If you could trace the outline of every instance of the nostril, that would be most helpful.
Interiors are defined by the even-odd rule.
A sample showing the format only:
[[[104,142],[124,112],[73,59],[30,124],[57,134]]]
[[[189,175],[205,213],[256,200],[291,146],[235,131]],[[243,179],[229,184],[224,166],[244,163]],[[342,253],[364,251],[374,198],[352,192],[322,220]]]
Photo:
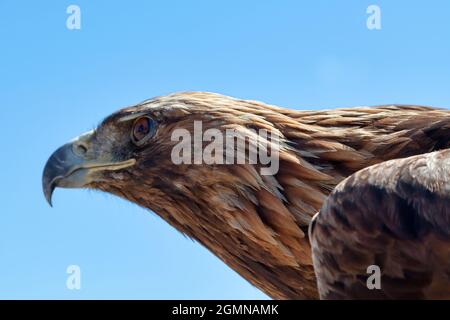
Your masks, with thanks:
[[[75,148],[75,152],[80,155],[85,155],[87,153],[88,149],[86,145],[82,144],[76,144],[74,150]]]

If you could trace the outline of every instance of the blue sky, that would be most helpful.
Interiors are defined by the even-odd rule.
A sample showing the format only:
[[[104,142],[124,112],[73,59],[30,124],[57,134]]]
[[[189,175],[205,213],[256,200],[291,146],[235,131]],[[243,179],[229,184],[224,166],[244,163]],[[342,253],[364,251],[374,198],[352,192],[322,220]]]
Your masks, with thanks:
[[[187,90],[213,91],[242,98],[255,99],[291,108],[306,109],[394,103],[409,103],[448,107],[450,103],[450,2],[446,0],[425,2],[413,1],[177,1],[40,1],[0,0],[0,143],[2,150],[0,160],[0,298],[119,299],[191,299],[210,298],[262,299],[267,298],[198,244],[185,238],[152,213],[110,195],[82,190],[56,190],[53,210],[47,205],[41,191],[41,173],[48,156],[61,144],[96,125],[107,115],[121,107],[158,95]],[[382,30],[366,29],[366,9],[371,3],[381,7]],[[81,7],[81,30],[68,30],[66,9],[71,3]],[[68,290],[66,268],[73,264],[81,267],[81,290]]]

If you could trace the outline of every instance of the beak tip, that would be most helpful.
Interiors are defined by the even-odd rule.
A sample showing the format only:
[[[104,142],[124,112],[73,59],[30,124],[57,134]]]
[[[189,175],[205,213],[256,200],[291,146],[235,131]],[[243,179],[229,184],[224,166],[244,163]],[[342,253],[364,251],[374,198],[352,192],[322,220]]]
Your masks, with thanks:
[[[53,185],[45,185],[44,183],[44,195],[47,202],[50,206],[51,207],[53,207],[52,198],[53,192],[55,188],[56,187],[52,184]]]

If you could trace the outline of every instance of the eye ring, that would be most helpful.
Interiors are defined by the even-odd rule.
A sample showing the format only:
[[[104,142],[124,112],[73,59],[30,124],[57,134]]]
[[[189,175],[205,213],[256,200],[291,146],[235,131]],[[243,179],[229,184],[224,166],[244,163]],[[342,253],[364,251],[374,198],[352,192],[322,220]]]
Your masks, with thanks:
[[[133,143],[137,146],[141,146],[145,144],[150,138],[152,138],[156,130],[156,122],[150,117],[145,116],[139,118],[134,121],[131,132],[131,139]]]

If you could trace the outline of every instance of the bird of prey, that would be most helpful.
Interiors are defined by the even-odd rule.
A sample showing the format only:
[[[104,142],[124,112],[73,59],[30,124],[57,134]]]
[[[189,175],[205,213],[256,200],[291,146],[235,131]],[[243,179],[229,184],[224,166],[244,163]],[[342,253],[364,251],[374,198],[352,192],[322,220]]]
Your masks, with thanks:
[[[309,224],[331,192],[341,181],[364,168],[387,161],[448,148],[450,131],[450,111],[427,107],[406,105],[349,108],[320,111],[295,111],[255,101],[237,99],[217,94],[201,92],[187,92],[154,98],[116,112],[105,118],[97,128],[60,147],[49,159],[44,170],[43,185],[45,196],[50,203],[55,187],[72,188],[92,188],[116,195],[153,211],[179,231],[202,244],[248,281],[271,297],[277,299],[319,299],[308,233]],[[173,163],[172,153],[178,144],[171,136],[176,129],[193,134],[196,122],[201,122],[203,130],[214,129],[224,133],[228,128],[244,137],[252,136],[251,130],[269,130],[274,133],[274,138],[266,142],[278,150],[279,170],[273,175],[261,174],[261,164],[247,162],[239,164]],[[372,222],[361,217],[358,221],[362,227],[361,234],[356,240],[348,235],[351,241],[370,239],[376,231],[367,227]],[[327,234],[320,217],[315,231],[318,247],[323,244],[328,252],[339,255],[340,251],[331,251],[332,242],[320,243],[318,235]],[[244,150],[245,154],[261,144],[259,139],[250,139]],[[322,258],[315,260],[321,267],[321,272],[326,273],[327,269],[322,263],[330,262],[327,254]],[[326,277],[320,287],[334,288]],[[378,201],[375,193],[365,201],[361,194],[362,202]],[[404,217],[394,217],[401,226]],[[335,193],[328,206],[339,196]],[[325,210],[324,215],[333,215]],[[414,223],[423,223],[418,218]],[[345,214],[355,214],[349,210]],[[203,141],[204,146],[211,142]]]
[[[322,299],[450,299],[450,149],[402,159],[392,160],[360,170],[339,184],[327,199],[319,214],[314,218],[310,228],[314,264],[320,294]],[[381,275],[378,288],[369,288],[367,269],[371,266],[379,268]]]

